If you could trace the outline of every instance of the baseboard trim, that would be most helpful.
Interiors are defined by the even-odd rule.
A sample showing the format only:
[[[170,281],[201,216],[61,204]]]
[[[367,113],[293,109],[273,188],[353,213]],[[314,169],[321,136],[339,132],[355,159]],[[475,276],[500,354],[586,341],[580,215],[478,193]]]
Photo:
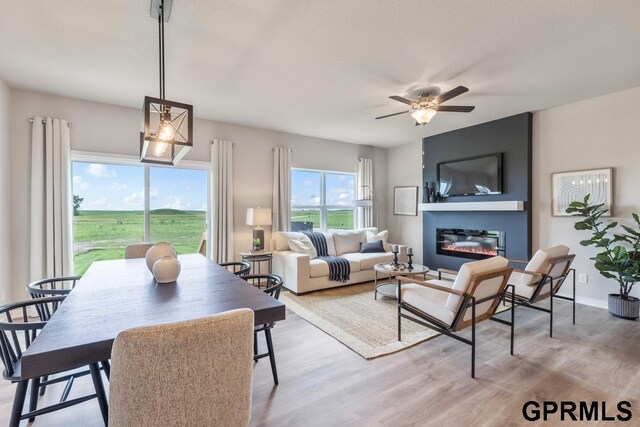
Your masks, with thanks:
[[[576,296],[576,303],[593,307],[604,309],[608,309],[608,302],[604,301],[598,299]],[[571,297],[571,294],[561,293],[557,294],[561,296]]]

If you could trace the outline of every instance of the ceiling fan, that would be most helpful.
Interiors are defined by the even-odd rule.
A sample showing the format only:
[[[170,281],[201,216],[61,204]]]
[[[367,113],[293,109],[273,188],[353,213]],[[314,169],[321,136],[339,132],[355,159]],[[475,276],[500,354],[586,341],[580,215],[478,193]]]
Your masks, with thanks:
[[[446,112],[463,112],[467,113],[474,110],[475,106],[447,106],[439,105],[470,90],[463,86],[459,86],[441,95],[432,98],[428,92],[421,93],[417,99],[410,100],[400,96],[390,96],[389,98],[408,105],[412,108],[409,110],[377,117],[376,120],[403,114],[410,113],[416,122],[415,126],[428,124],[436,113],[441,111]]]

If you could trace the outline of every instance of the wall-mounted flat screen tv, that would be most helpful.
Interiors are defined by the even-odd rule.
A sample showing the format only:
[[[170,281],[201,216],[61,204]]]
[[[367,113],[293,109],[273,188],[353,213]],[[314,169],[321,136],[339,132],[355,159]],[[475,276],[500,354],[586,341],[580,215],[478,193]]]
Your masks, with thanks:
[[[437,163],[437,172],[438,188],[441,197],[501,194],[503,186],[502,179],[502,153]]]

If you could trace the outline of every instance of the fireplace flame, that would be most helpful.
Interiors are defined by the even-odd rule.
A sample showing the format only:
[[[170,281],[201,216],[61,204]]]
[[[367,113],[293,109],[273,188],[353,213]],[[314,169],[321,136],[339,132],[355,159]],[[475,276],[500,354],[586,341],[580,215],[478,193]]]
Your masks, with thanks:
[[[497,249],[489,249],[481,247],[474,247],[458,246],[452,243],[442,244],[442,249],[449,251],[478,254],[490,256],[497,256],[498,254]]]

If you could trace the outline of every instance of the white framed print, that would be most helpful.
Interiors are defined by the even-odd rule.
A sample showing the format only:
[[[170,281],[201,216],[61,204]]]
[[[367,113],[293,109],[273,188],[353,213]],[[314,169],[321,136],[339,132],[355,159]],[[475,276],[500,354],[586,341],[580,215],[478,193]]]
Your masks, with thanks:
[[[588,193],[590,196],[590,204],[603,204],[609,211],[603,216],[612,216],[613,204],[613,168],[604,168],[598,169],[552,173],[552,216],[572,216],[565,212],[571,202],[578,201],[582,201]]]
[[[417,216],[418,194],[418,186],[401,186],[399,187],[394,187],[394,215]]]

